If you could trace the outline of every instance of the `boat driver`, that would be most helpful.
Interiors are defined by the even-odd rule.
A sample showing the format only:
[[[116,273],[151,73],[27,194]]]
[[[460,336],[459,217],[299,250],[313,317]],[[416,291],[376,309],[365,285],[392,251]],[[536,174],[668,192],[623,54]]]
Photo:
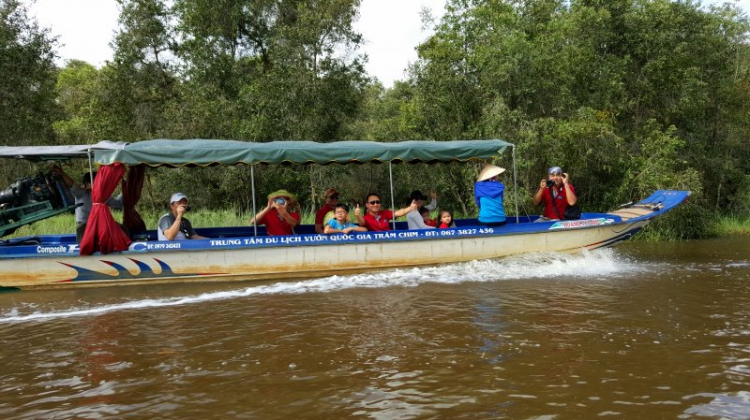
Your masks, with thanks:
[[[176,241],[190,239],[209,239],[196,233],[188,219],[182,216],[190,209],[188,198],[182,193],[177,192],[170,197],[170,212],[162,216],[159,221],[157,230],[158,232],[158,240],[162,241],[171,240]]]

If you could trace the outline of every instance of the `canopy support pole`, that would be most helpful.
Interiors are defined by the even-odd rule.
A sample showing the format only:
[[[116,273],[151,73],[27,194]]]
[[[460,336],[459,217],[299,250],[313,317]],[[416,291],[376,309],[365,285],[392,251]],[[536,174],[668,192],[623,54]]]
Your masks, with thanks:
[[[392,221],[393,230],[396,230],[396,220],[395,213],[396,209],[395,207],[394,192],[393,175],[392,166],[392,162],[389,162],[389,168],[390,184],[391,206],[392,212],[394,212],[393,216]]]
[[[87,151],[88,162],[89,166],[89,173],[90,177],[91,187],[93,190],[94,177],[93,173],[92,158],[92,151],[90,147]]]
[[[518,189],[517,175],[516,162],[516,146],[512,144],[512,149],[513,171],[514,193],[515,208],[516,218],[516,224],[520,223],[519,222],[519,212]]]
[[[257,220],[255,220],[256,214],[256,201],[255,192],[254,169],[254,165],[251,165],[251,180],[252,202],[252,216],[254,232],[254,236],[257,236]]]

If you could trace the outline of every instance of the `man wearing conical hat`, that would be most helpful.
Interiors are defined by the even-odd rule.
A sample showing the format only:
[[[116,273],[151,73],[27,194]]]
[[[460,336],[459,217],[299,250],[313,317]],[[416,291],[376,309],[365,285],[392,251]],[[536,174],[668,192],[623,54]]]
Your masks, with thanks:
[[[487,164],[482,170],[479,175],[475,184],[475,200],[476,204],[479,208],[479,214],[478,219],[479,223],[487,226],[496,227],[505,225],[506,219],[503,202],[505,186],[496,178],[506,170],[495,165]]]
[[[258,225],[265,225],[268,236],[290,235],[294,234],[294,228],[299,224],[300,218],[296,196],[288,191],[282,189],[274,192],[268,195],[268,205],[249,221],[251,225],[257,222]]]

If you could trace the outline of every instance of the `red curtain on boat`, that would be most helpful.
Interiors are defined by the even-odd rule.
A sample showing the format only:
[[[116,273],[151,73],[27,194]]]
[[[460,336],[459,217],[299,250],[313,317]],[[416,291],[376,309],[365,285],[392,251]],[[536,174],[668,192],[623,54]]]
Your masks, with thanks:
[[[113,218],[108,205],[104,202],[111,196],[124,174],[125,170],[124,166],[118,162],[111,165],[103,165],[98,172],[92,187],[92,208],[84,235],[81,242],[80,255],[89,255],[96,251],[106,254],[113,252],[126,250],[131,241]]]
[[[145,176],[145,166],[144,164],[129,167],[126,179],[122,180],[123,204],[123,223],[131,232],[146,230],[145,223],[138,212],[135,207],[140,198]]]

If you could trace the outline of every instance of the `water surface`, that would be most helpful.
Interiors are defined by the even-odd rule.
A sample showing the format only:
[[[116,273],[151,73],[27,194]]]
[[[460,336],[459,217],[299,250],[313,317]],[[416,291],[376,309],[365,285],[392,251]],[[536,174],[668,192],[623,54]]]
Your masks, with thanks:
[[[549,254],[304,281],[134,287],[7,293],[0,295],[0,419],[244,419],[335,418],[392,419],[566,419],[599,418],[750,419],[750,238],[653,244],[629,243],[623,247],[580,255]]]

